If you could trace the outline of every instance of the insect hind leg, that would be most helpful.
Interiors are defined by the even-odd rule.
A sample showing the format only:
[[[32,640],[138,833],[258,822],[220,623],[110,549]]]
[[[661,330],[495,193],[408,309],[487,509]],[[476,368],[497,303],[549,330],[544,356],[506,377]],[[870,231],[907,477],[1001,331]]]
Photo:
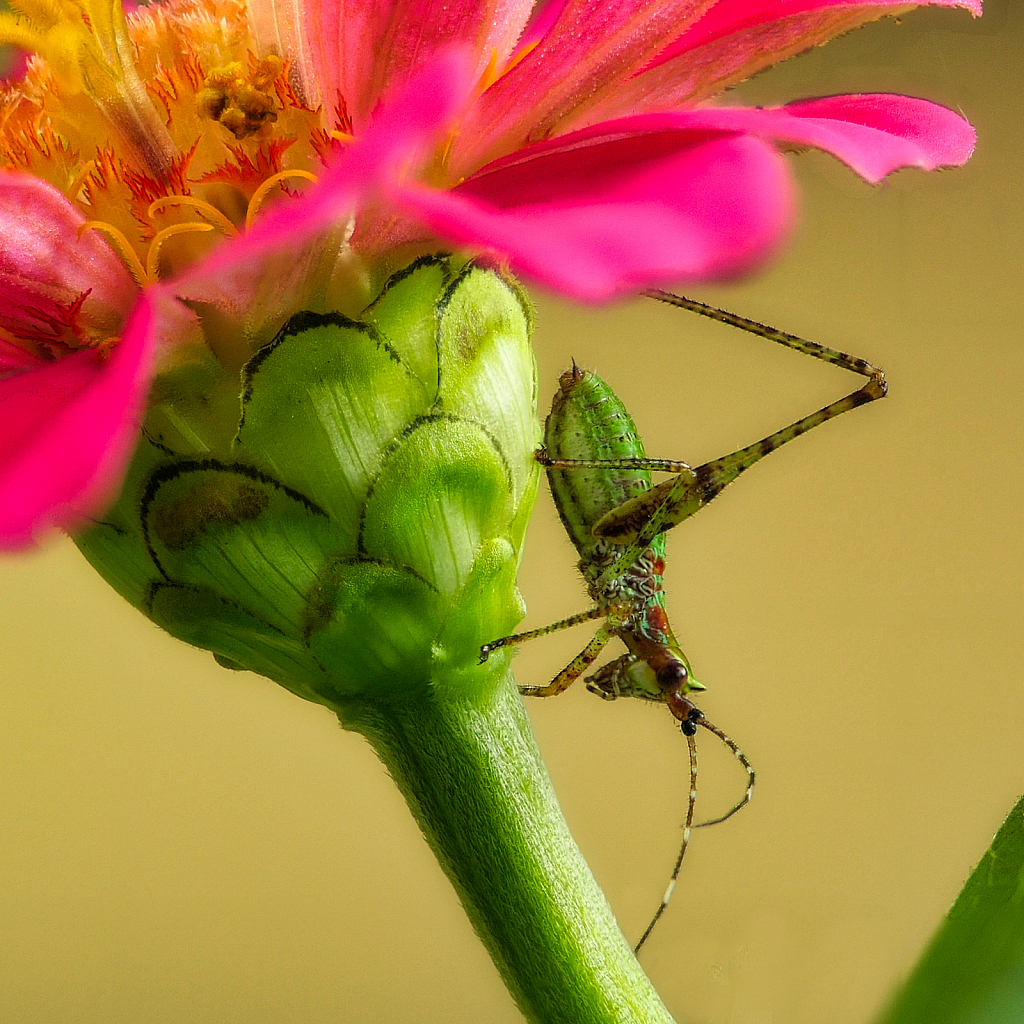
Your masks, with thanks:
[[[869,378],[861,388],[749,446],[698,467],[690,473],[658,485],[618,506],[594,524],[593,533],[615,544],[630,544],[630,552],[657,532],[666,530],[688,518],[710,501],[750,466],[795,438],[841,414],[886,396],[887,386],[883,371],[861,358],[805,340],[777,329],[685,297],[658,290],[645,290],[644,295],[737,328]]]
[[[861,388],[749,446],[697,468],[695,486],[700,492],[700,504],[704,505],[747,468],[791,440],[841,414],[886,396],[887,388],[884,372],[866,360],[801,338],[775,328],[704,303],[657,289],[643,291],[645,296],[679,307],[763,338],[868,378]],[[674,524],[670,515],[668,522]]]

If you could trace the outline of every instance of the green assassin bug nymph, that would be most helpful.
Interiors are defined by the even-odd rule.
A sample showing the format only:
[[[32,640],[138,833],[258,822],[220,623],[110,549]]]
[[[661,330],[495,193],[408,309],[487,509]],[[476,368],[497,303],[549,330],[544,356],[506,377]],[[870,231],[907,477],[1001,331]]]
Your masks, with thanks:
[[[697,775],[695,736],[698,726],[710,731],[729,747],[749,775],[745,795],[729,812],[699,826],[721,823],[751,800],[755,771],[735,742],[705,718],[687,695],[706,688],[694,679],[691,668],[672,631],[665,610],[663,584],[665,531],[696,513],[753,463],[819,424],[887,394],[884,373],[866,361],[699,302],[656,289],[642,294],[743,330],[865,376],[869,381],[860,389],[752,445],[693,469],[684,462],[647,458],[635,425],[621,401],[598,376],[575,365],[561,376],[537,460],[547,468],[550,489],[560,517],[580,556],[578,565],[594,607],[542,628],[497,639],[481,647],[480,660],[485,661],[493,651],[593,619],[605,620],[589,643],[547,686],[520,686],[526,696],[553,696],[568,688],[597,658],[612,636],[623,640],[628,652],[586,678],[588,689],[608,701],[627,696],[666,703],[688,741],[690,765],[690,793],[682,841],[667,890],[635,950],[640,950],[665,910],[678,877],[693,825]],[[650,472],[672,473],[671,479],[652,487]]]

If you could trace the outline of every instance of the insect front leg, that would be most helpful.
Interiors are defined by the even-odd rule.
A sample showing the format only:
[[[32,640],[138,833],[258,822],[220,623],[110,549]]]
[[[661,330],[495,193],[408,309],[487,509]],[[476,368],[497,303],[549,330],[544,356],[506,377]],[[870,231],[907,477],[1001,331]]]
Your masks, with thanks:
[[[485,663],[493,651],[504,647],[516,645],[534,639],[589,621],[607,616],[614,613],[618,610],[627,611],[627,607],[620,602],[611,602],[597,605],[583,612],[578,613],[543,627],[517,634],[506,636],[482,645],[480,649],[479,664]]]
[[[615,700],[627,693],[628,689],[622,685],[625,674],[631,666],[637,663],[638,659],[634,654],[626,654],[602,667],[586,679],[587,689],[607,701]]]

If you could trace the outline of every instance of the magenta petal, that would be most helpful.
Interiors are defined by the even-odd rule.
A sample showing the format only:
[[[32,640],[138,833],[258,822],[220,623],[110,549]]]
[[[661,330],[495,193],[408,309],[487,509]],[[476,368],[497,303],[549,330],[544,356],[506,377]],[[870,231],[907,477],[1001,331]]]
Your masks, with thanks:
[[[926,170],[964,163],[972,153],[976,136],[970,124],[953,111],[925,100],[890,94],[866,94],[837,96],[798,102],[779,108],[705,108],[677,113],[640,115],[606,123],[574,134],[573,138],[614,129],[652,132],[667,129],[684,130],[733,131],[798,146],[812,146],[831,153],[873,184],[900,167],[916,167]]]
[[[0,549],[26,548],[50,527],[77,527],[114,497],[137,440],[154,360],[157,316],[152,298],[145,295],[134,311],[121,341],[105,360],[94,349],[83,350],[58,361],[0,380]]]
[[[616,90],[599,99],[567,128],[643,112],[691,107],[770,66],[823,43],[840,34],[889,14],[900,14],[909,6],[900,0],[717,0],[704,15],[678,35],[664,50]],[[981,13],[981,0],[931,0],[931,6],[965,7],[976,16]]]
[[[486,91],[469,114],[456,145],[456,162],[460,173],[519,147],[531,139],[545,138],[562,130],[564,122],[610,95],[614,96],[632,73],[647,63],[711,5],[712,0],[601,0],[564,0],[550,25],[542,14],[540,23],[546,30],[539,46]]]
[[[695,48],[755,27],[802,15],[846,9],[868,12],[868,8],[899,9],[908,6],[900,0],[717,0],[704,16],[669,46],[652,65],[657,66]],[[982,0],[925,0],[929,5],[967,8],[976,17],[982,14]],[[776,38],[779,52],[792,42],[792,35],[784,27]]]
[[[578,299],[597,302],[644,286],[735,275],[762,260],[782,238],[792,217],[792,189],[784,160],[768,144],[749,138],[678,132],[617,139],[577,149],[556,150],[484,174],[447,193],[407,183],[393,189],[396,201],[442,236],[462,245],[492,250],[509,259],[513,269]]]
[[[461,45],[474,54],[473,71],[480,76],[495,50],[500,67],[507,59],[528,20],[533,4],[528,0],[324,0],[305,0],[307,33],[319,73],[324,105],[332,113],[341,95],[358,133],[362,132],[389,84],[411,77],[437,50],[450,45]]]
[[[14,372],[21,372],[29,369],[33,369],[42,364],[42,360],[38,357],[5,339],[0,336],[0,379]]]
[[[32,310],[53,314],[88,291],[89,295],[81,312],[84,321],[116,334],[137,296],[137,288],[118,257],[99,233],[89,231],[79,238],[78,231],[86,219],[61,193],[44,181],[23,173],[0,169],[0,323],[17,336],[23,336],[20,328],[24,326],[29,337],[37,324]]]
[[[539,43],[551,30],[560,17],[568,0],[542,0],[536,5],[530,20],[519,41],[517,49]]]
[[[975,130],[965,119],[947,108],[923,99],[889,94],[865,94],[836,96],[788,104],[777,112],[797,118],[803,125],[781,125],[777,138],[815,146],[835,155],[868,180],[874,183],[895,169],[912,166],[925,170],[964,164],[972,154],[976,140]]]

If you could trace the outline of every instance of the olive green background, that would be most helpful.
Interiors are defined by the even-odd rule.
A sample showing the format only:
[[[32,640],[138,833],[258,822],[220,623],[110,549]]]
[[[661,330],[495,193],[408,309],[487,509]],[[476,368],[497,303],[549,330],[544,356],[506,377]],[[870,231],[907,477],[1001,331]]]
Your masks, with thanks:
[[[770,458],[669,539],[668,608],[706,693],[704,711],[741,744],[760,772],[754,805],[724,825],[696,833],[675,900],[642,958],[679,1020],[725,1024],[865,1024],[909,967],[1024,785],[1023,500],[1024,494],[1021,215],[1024,12],[1010,0],[991,0],[985,19],[930,9],[868,27],[758,78],[739,93],[755,104],[848,91],[899,91],[931,97],[966,113],[981,137],[968,168],[929,175],[906,171],[873,189],[820,153],[792,158],[803,189],[803,219],[790,250],[752,282],[693,294],[872,360],[888,370],[891,398],[830,423]],[[8,1024],[268,1024],[373,1021],[488,1023],[520,1019],[400,798],[363,741],[340,732],[329,714],[254,676],[223,671],[207,656],[167,638],[103,586],[66,539],[0,566],[0,1020]],[[537,339],[544,405],[571,356],[602,374],[628,403],[654,456],[701,462],[743,445],[859,386],[854,376],[646,300],[586,311],[541,295]],[[664,886],[681,831],[686,746],[661,707],[600,701],[581,688],[529,708],[567,817],[629,936],[639,935]],[[583,590],[545,490],[538,504],[521,581],[532,627],[584,608]],[[743,775],[727,753],[701,733],[700,802],[704,815],[723,808],[742,791]],[[516,662],[522,681],[545,682],[588,638],[584,628],[530,644]]]

